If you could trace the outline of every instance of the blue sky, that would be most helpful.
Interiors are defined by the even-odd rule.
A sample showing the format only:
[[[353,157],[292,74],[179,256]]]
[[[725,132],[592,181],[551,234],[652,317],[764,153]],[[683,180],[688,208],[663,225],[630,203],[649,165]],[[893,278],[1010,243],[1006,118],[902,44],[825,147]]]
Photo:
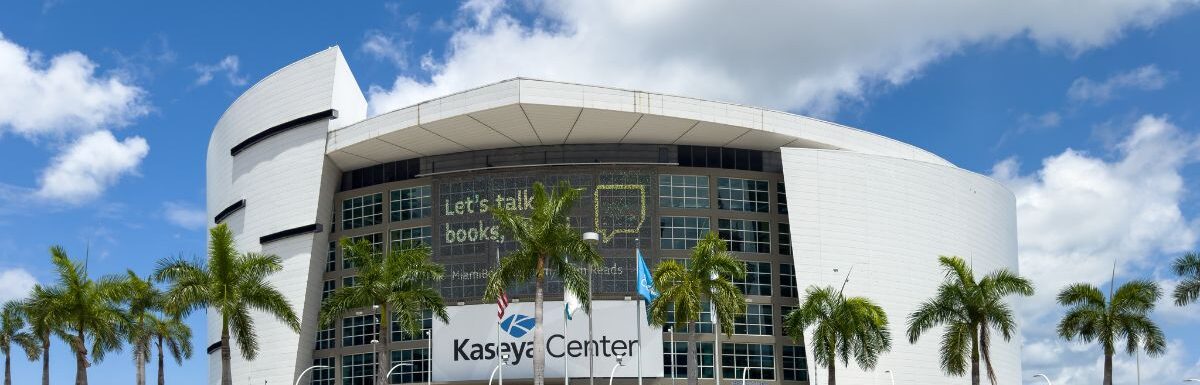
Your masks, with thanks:
[[[20,296],[32,282],[51,280],[46,248],[59,243],[80,259],[90,250],[91,273],[149,272],[159,257],[203,254],[204,153],[211,127],[229,103],[254,82],[278,68],[333,44],[341,46],[375,113],[517,75],[672,93],[764,106],[816,116],[889,136],[928,149],[964,168],[998,178],[1017,194],[1022,272],[1035,280],[1042,292],[1023,303],[1026,378],[1041,371],[1066,384],[1098,382],[1098,353],[1093,347],[1056,342],[1047,332],[1058,314],[1051,297],[1067,281],[1104,282],[1115,259],[1119,281],[1147,277],[1172,286],[1165,261],[1197,246],[1199,201],[1196,196],[1200,89],[1200,15],[1193,0],[1093,2],[1082,8],[1069,2],[859,2],[720,4],[529,1],[506,5],[490,1],[354,3],[353,7],[314,2],[84,2],[76,0],[20,1],[7,3],[0,20],[0,228],[0,300]],[[1164,306],[1155,313],[1172,341],[1167,356],[1142,360],[1143,377],[1168,384],[1200,373],[1200,308]],[[133,382],[129,357],[113,355],[90,372],[105,383]],[[182,367],[168,365],[167,379],[174,384],[204,384],[206,362],[202,353]],[[53,358],[53,384],[66,384],[74,378],[72,361],[60,343]],[[39,377],[37,365],[17,363],[14,383],[32,383]],[[1117,371],[1131,372],[1132,359],[1120,358]],[[191,317],[192,327],[202,330],[201,316]]]

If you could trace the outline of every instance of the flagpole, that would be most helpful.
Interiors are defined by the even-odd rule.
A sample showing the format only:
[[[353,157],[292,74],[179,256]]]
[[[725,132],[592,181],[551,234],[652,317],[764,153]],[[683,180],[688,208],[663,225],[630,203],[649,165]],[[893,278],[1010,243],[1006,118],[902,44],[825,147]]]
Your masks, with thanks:
[[[635,320],[639,343],[638,344],[637,371],[638,385],[643,385],[642,372],[642,350],[645,341],[642,337],[641,326],[642,316],[640,300],[634,303],[636,309],[637,317]],[[635,246],[637,255],[641,260],[640,249],[640,238],[635,238]],[[640,267],[638,272],[641,272]]]
[[[500,341],[502,314],[497,318],[496,325],[496,329],[495,360],[497,366],[501,365],[501,343]],[[497,264],[496,268],[499,269],[500,255],[499,244],[496,247],[496,258]],[[504,296],[506,295],[502,289],[499,296]],[[501,370],[501,384],[502,382],[502,368]],[[498,301],[501,298],[497,298]]]
[[[588,266],[588,293],[589,305],[587,314],[588,316],[588,339],[584,345],[585,354],[587,354],[589,363],[589,385],[594,385],[594,354],[589,349],[589,345],[593,343],[594,339],[593,334],[593,316],[591,312],[594,301],[592,289],[593,281],[592,273],[595,267],[591,266]]]
[[[568,345],[569,340],[568,335],[569,330],[570,312],[569,305],[566,299],[566,291],[569,290],[564,284],[563,288],[564,292],[564,323],[563,334],[564,348],[563,353],[564,381],[564,385],[569,385],[569,368],[568,361],[570,357],[568,353]]]

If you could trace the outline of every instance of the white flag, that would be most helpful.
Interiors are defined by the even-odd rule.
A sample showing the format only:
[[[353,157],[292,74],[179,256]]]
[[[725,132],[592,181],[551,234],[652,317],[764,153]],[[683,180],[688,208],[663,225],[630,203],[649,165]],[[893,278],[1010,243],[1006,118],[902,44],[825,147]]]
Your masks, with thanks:
[[[573,313],[580,309],[582,306],[581,300],[575,295],[573,291],[564,287],[564,307],[565,315],[567,320],[571,320]]]

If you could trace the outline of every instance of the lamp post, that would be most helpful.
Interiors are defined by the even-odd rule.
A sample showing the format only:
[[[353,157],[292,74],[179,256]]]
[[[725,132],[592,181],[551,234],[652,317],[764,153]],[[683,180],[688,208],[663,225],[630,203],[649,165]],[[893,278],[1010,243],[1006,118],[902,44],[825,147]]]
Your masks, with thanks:
[[[742,380],[742,385],[746,385],[748,372],[749,367],[745,367],[744,369],[743,367]]]
[[[891,385],[895,385],[894,377],[894,373],[890,370],[886,370],[885,373],[887,373],[889,376],[890,381]]]
[[[664,325],[670,336],[670,343],[671,351],[670,349],[671,359],[671,384],[675,385],[675,380],[677,376],[677,367],[678,367],[676,347],[674,336],[674,330],[672,329],[672,325]]]
[[[1032,377],[1034,378],[1041,377],[1045,380],[1048,385],[1053,385],[1050,379],[1044,374],[1039,373]]]
[[[428,349],[426,355],[427,360],[428,358],[427,369],[429,372],[427,375],[427,385],[431,385],[432,373],[432,347],[431,330],[425,330],[425,336],[427,340],[427,345]]]
[[[304,375],[311,370],[316,368],[325,369],[330,368],[329,366],[319,365],[315,365],[308,368],[301,372],[297,378],[296,377],[295,385],[299,385],[299,382]]]
[[[600,241],[600,237],[598,233],[589,231],[582,234],[582,239],[593,248],[597,246]],[[589,368],[589,385],[595,385],[594,380],[594,354],[588,354]],[[592,275],[593,268],[589,265],[588,270],[588,298],[590,303],[592,297],[592,286],[593,282]],[[588,341],[593,341],[593,331],[592,316],[588,308]]]
[[[494,369],[489,378],[488,385],[491,385],[493,380],[498,372],[500,372],[500,385],[503,385],[502,366],[508,365],[509,355],[507,354],[501,354],[501,362]]]
[[[609,385],[612,385],[614,376],[615,376],[615,371],[616,371],[618,367],[625,366],[624,361],[624,356],[619,354],[616,358],[616,365],[614,365],[610,373]]]
[[[413,366],[413,364],[409,362],[402,362],[398,364],[397,364],[390,368],[388,372],[385,374],[384,379],[385,383],[390,383],[390,376],[394,371],[396,369],[403,366]]]

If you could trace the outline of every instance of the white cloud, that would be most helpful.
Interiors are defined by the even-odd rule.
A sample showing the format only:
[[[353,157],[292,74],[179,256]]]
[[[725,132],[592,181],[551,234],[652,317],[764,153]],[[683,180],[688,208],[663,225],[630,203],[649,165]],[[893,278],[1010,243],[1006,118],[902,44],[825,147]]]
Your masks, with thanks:
[[[239,74],[240,66],[238,55],[228,55],[218,62],[214,64],[202,64],[198,63],[193,65],[193,69],[199,74],[194,85],[201,86],[206,85],[212,81],[216,74],[223,73],[230,84],[236,86],[244,86],[247,82],[247,78]]]
[[[1131,28],[1147,28],[1195,4],[1195,0],[1096,0],[1083,7],[1070,0],[1022,1],[971,1],[779,2],[746,4],[723,2],[655,1],[648,2],[540,0],[506,3],[495,0],[470,0],[462,6],[445,51],[424,75],[399,75],[391,85],[373,85],[368,89],[373,113],[384,112],[434,97],[517,76],[616,86],[732,101],[818,114],[833,113],[842,102],[863,100],[874,90],[905,84],[931,63],[969,47],[1026,38],[1047,49],[1075,54],[1110,43]]]
[[[12,268],[0,271],[0,304],[12,300],[23,299],[30,292],[37,281],[29,272],[21,268]]]
[[[119,141],[108,131],[98,131],[83,136],[63,150],[42,173],[36,194],[39,198],[55,200],[73,204],[78,204],[96,198],[125,174],[135,173],[137,167],[150,149],[145,139],[135,136]]]
[[[1102,382],[1103,372],[1103,355],[1097,344],[1083,345],[1063,342],[1059,340],[1042,340],[1025,346],[1025,378],[1030,378],[1037,373],[1043,373],[1050,377],[1055,384],[1093,384]],[[1122,344],[1113,360],[1113,384],[1131,384],[1138,383],[1138,374],[1140,366],[1141,383],[1152,384],[1171,384],[1178,383],[1185,378],[1190,378],[1200,375],[1200,366],[1190,361],[1189,352],[1185,343],[1179,340],[1168,340],[1167,351],[1159,357],[1148,357],[1143,351],[1139,357],[1126,355]],[[1048,359],[1044,362],[1031,363],[1030,351]]]
[[[1147,65],[1125,72],[1113,75],[1102,81],[1095,81],[1085,77],[1075,79],[1067,92],[1068,98],[1074,102],[1083,102],[1102,103],[1112,99],[1120,92],[1128,90],[1141,90],[1146,91],[1162,89],[1175,75],[1167,73],[1160,70],[1154,65]]]
[[[173,202],[164,202],[163,214],[166,220],[174,225],[191,230],[197,230],[204,229],[208,223],[208,219],[205,211],[201,209],[195,208],[188,204]]]
[[[365,36],[363,44],[361,48],[362,51],[375,59],[388,62],[397,67],[402,69],[407,68],[407,59],[405,50],[409,43],[403,40],[397,41],[394,36],[387,35],[380,31],[368,31]]]
[[[87,132],[107,127],[126,125],[133,119],[148,113],[149,108],[144,99],[145,91],[115,75],[96,74],[97,65],[80,52],[69,52],[57,55],[46,61],[41,53],[29,50],[6,39],[0,33],[0,91],[0,134],[6,129],[27,137],[47,135],[60,136],[66,134]]]

